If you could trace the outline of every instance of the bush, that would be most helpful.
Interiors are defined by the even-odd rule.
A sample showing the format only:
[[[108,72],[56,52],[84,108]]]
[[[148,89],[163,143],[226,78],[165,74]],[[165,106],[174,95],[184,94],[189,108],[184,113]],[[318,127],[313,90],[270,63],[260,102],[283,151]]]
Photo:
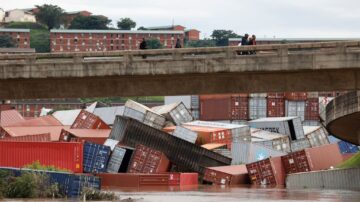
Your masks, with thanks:
[[[50,52],[50,33],[48,30],[36,29],[32,29],[30,32],[30,47],[35,49],[37,53],[38,52]]]
[[[92,200],[108,200],[112,201],[120,199],[112,192],[110,192],[100,191],[93,188],[84,187],[82,190],[81,199]]]
[[[5,26],[7,28],[14,28],[31,29],[42,29],[47,30],[47,27],[43,25],[38,23],[28,22],[12,22]]]
[[[64,169],[58,168],[54,166],[50,165],[51,166],[44,165],[40,165],[42,164],[38,161],[36,161],[31,164],[25,165],[24,168],[26,168],[36,170],[54,171],[65,172],[71,172],[71,171]]]

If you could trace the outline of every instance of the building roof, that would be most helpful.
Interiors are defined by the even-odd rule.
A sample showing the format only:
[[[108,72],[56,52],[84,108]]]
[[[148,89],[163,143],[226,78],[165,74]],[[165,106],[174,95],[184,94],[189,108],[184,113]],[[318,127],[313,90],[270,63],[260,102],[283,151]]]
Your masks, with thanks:
[[[108,138],[110,134],[111,130],[112,129],[65,129],[63,130],[67,131],[77,137],[90,138]]]
[[[30,126],[28,127],[46,126],[62,126],[61,122],[59,121],[51,115],[46,115],[48,116],[43,116],[36,118],[32,118],[34,119],[20,121],[12,124],[7,125],[13,127],[19,126],[23,127]]]
[[[126,33],[135,34],[184,34],[184,31],[166,30],[133,30],[135,31],[129,30],[87,30],[69,29],[53,29],[49,31],[52,33],[104,33],[123,34],[128,34]]]
[[[0,28],[0,32],[30,32],[30,29],[24,29],[10,28]]]
[[[59,141],[60,136],[61,132],[62,129],[66,129],[64,130],[71,128],[68,126],[50,126],[32,127],[27,126],[23,127],[2,127],[10,136],[15,137],[30,135],[35,135],[47,133],[50,133],[51,137],[51,141]]]
[[[195,31],[200,32],[199,30],[195,29],[186,29],[183,31],[187,32],[191,31]]]
[[[93,14],[91,12],[84,10],[80,10],[82,11],[75,11],[65,12],[65,14],[74,15],[74,14],[78,14],[82,12],[86,12],[90,14]]]
[[[5,111],[1,111],[0,127],[1,126],[8,126],[15,123],[20,122],[25,120],[17,110],[7,110]]]
[[[160,26],[146,27],[146,29],[153,30],[170,30],[177,26],[185,27],[181,25],[166,25],[164,26]]]

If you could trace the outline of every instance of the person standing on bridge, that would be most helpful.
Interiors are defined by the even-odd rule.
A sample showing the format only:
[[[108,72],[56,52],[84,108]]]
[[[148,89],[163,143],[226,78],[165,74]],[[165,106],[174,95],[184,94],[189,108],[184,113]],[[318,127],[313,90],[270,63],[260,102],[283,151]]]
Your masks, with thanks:
[[[176,43],[175,48],[182,48],[181,42],[179,38],[178,37]]]
[[[140,44],[140,48],[139,46],[140,50],[146,50],[147,48],[147,44],[145,39],[144,37],[141,43]],[[142,55],[142,58],[145,59],[146,57],[146,55]]]
[[[253,35],[252,36],[249,40],[249,45],[256,45],[256,37],[257,36]],[[256,51],[250,51],[250,54],[256,54]]]
[[[242,37],[241,42],[241,46],[245,46],[249,45],[249,39],[248,41],[249,35],[247,33]],[[242,50],[241,55],[247,55],[250,53],[247,51],[243,51]]]

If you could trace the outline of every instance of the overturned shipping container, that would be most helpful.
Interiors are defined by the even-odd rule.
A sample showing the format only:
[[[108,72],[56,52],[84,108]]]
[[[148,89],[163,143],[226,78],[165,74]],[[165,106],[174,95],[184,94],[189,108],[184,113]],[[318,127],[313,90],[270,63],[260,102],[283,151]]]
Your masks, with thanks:
[[[88,142],[87,141],[84,145],[84,172],[90,173],[94,173],[105,172],[110,155],[111,151],[110,147],[103,145],[96,144]]]
[[[268,132],[270,131],[260,130],[262,129],[251,128],[251,142],[253,142],[257,144],[260,144],[278,151],[286,152],[290,152],[290,141],[288,136],[283,134]]]
[[[125,173],[127,171],[130,160],[133,153],[133,149],[125,147],[116,146],[113,151],[110,158],[107,168],[107,172],[110,173],[116,173],[121,172]]]
[[[309,140],[311,147],[315,147],[327,144],[329,144],[328,136],[328,132],[327,131],[324,127],[320,126],[304,126],[305,137]]]
[[[171,121],[177,125],[180,125],[187,122],[193,121],[193,118],[191,113],[185,106],[182,102],[177,102],[179,103],[174,103],[172,104],[154,107],[151,109],[155,112],[161,115],[165,116],[166,119],[170,121]]]
[[[218,185],[234,185],[245,184],[249,184],[249,177],[247,169],[245,165],[234,165],[232,166],[211,167],[210,167],[205,170],[205,172],[203,180]]]

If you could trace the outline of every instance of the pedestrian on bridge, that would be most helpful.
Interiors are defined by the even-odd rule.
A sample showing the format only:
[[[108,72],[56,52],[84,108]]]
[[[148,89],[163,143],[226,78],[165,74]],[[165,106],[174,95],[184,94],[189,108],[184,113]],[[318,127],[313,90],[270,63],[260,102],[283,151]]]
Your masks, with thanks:
[[[176,43],[175,48],[182,48],[181,42],[179,38],[178,37]]]
[[[249,45],[256,45],[256,37],[257,36],[253,35],[252,36],[249,40]],[[250,51],[250,54],[256,54],[256,51]]]
[[[249,34],[246,33],[242,38],[241,41],[241,46],[245,46],[249,45]],[[250,53],[247,51],[243,51],[242,50],[241,55],[247,55]]]
[[[140,44],[140,48],[139,46],[140,50],[146,50],[147,48],[147,44],[145,39],[144,37],[141,43]],[[146,55],[142,55],[142,58],[145,59],[146,57]]]

